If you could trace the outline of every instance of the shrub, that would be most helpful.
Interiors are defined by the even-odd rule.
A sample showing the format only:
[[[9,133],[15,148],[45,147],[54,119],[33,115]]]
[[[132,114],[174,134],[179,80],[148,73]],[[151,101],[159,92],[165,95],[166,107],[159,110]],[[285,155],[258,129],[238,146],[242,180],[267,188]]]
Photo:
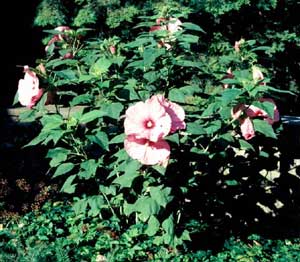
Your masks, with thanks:
[[[278,88],[273,80],[273,72],[259,62],[272,56],[274,48],[267,45],[260,45],[261,40],[241,39],[233,46],[220,31],[208,32],[192,20],[194,7],[171,2],[159,10],[160,4],[134,5],[134,0],[123,6],[116,2],[110,4],[91,1],[76,1],[74,5],[82,7],[75,18],[71,15],[70,26],[47,31],[52,37],[47,39],[47,56],[37,61],[38,66],[30,69],[39,77],[44,94],[37,104],[21,118],[40,122],[41,132],[27,146],[45,145],[48,149],[49,169],[47,173],[61,186],[61,192],[76,197],[72,203],[76,215],[89,219],[99,218],[105,221],[113,221],[119,231],[140,243],[127,254],[127,258],[137,256],[142,241],[174,254],[196,235],[218,227],[226,233],[228,220],[246,223],[253,218],[236,215],[230,204],[234,198],[239,199],[247,192],[252,192],[253,187],[267,194],[268,186],[274,182],[261,177],[262,170],[272,171],[277,169],[278,154],[277,135],[280,131],[279,114],[276,104],[281,95],[291,95],[290,91]],[[106,17],[106,25],[95,29],[91,26],[104,17],[96,15],[101,5],[110,11],[111,5],[120,6],[112,15]],[[212,12],[216,17],[249,4],[241,0],[238,5],[233,4],[214,9],[206,5],[204,10]],[[55,102],[55,111],[49,111],[45,104]],[[256,207],[259,200],[255,197],[252,202],[247,200],[251,207]],[[41,10],[35,23],[42,25],[39,16],[45,17]],[[66,114],[60,106],[70,107]],[[90,28],[76,27],[89,24]],[[221,220],[220,226],[214,225]]]

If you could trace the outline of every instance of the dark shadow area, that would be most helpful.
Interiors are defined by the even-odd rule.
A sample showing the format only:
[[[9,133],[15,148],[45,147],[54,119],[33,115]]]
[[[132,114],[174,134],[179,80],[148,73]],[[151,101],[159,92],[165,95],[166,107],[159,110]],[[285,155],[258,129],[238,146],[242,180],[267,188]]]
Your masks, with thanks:
[[[0,132],[0,221],[3,216],[13,216],[19,212],[23,212],[29,211],[37,207],[38,203],[47,197],[47,180],[45,176],[46,171],[45,158],[45,149],[36,147],[35,149],[21,147],[27,143],[37,134],[37,128],[35,124],[21,123],[16,123],[7,115],[7,108],[12,106],[14,97],[17,90],[19,79],[24,77],[23,68],[24,65],[35,66],[35,61],[44,53],[44,48],[41,42],[42,33],[41,30],[33,26],[33,20],[35,16],[36,8],[39,0],[23,1],[14,1],[6,1],[1,5],[1,9],[6,15],[1,16],[3,26],[1,30],[2,40],[2,66],[4,69],[1,85],[0,104],[0,123],[1,127]]]
[[[2,5],[1,3],[1,10],[8,15],[3,15],[1,19],[3,19],[2,24],[4,25],[1,30],[2,38],[2,58],[4,57],[5,63],[2,59],[2,67],[4,67],[4,72],[2,72],[3,77],[1,83],[2,85],[0,99],[0,109],[11,106],[14,96],[16,92],[19,78],[23,78],[23,65],[35,66],[35,60],[41,56],[44,52],[41,40],[42,34],[41,29],[33,26],[33,20],[35,16],[36,8],[39,1],[37,0],[23,1],[7,1]]]

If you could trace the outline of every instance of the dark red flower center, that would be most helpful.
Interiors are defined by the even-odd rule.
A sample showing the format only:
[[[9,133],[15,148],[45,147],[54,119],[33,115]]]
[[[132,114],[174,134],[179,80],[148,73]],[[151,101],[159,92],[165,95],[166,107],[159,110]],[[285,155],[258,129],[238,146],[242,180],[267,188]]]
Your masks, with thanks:
[[[149,129],[153,128],[154,126],[154,122],[150,119],[151,120],[146,120],[145,123],[145,127]]]

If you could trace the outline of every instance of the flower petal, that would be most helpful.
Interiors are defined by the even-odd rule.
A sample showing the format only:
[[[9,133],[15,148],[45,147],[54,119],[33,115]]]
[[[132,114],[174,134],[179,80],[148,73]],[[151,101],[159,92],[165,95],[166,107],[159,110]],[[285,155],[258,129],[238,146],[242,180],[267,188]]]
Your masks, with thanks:
[[[43,89],[39,89],[39,80],[35,73],[36,72],[31,71],[28,66],[24,66],[24,70],[25,74],[24,79],[20,79],[18,85],[18,94],[19,102],[24,106],[26,106],[30,108],[34,106],[37,101],[39,100],[43,93]]]
[[[152,142],[146,139],[141,139],[137,138],[133,135],[132,135],[125,137],[124,145],[125,149],[129,156],[145,165],[153,165],[157,164],[166,165],[164,164],[168,161],[170,154],[170,148],[169,144],[165,141],[164,140],[160,140],[156,142]]]
[[[245,118],[241,120],[240,121],[240,127],[242,135],[246,140],[250,140],[251,139],[255,136],[255,132],[253,124],[250,118],[248,117]]]

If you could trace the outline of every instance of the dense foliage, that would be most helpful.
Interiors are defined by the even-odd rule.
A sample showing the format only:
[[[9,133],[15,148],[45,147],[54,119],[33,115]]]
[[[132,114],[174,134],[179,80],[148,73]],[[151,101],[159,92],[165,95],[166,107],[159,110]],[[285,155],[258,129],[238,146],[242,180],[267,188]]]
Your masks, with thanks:
[[[221,235],[226,237],[233,233],[244,233],[261,222],[278,215],[300,202],[287,203],[286,196],[278,191],[289,192],[280,182],[281,176],[278,171],[281,124],[280,113],[296,113],[297,109],[293,106],[299,98],[293,93],[299,90],[299,78],[295,69],[300,62],[288,58],[299,51],[299,25],[276,20],[282,5],[276,1],[170,1],[109,1],[87,0],[78,1],[44,0],[39,5],[35,25],[45,27],[45,57],[39,58],[35,66],[24,67],[25,78],[20,80],[15,102],[31,108],[20,116],[21,121],[39,122],[41,132],[25,147],[46,147],[49,166],[47,173],[60,188],[61,194],[69,200],[58,207],[48,206],[37,219],[34,213],[26,214],[21,223],[22,229],[18,236],[3,236],[11,240],[12,260],[25,247],[28,256],[56,256],[58,261],[67,261],[68,256],[81,261],[96,260],[97,255],[103,255],[110,261],[145,261],[145,259],[161,261],[206,261],[212,253],[199,251],[191,252],[200,238],[214,239]],[[281,247],[282,242],[270,241],[253,236],[245,242],[228,241],[223,252],[216,255],[211,261],[225,261],[230,258],[245,261],[278,261],[289,252],[290,261],[295,261],[298,244]],[[291,1],[285,1],[283,14],[299,7]],[[290,109],[282,106],[288,101],[292,101]],[[43,251],[47,245],[46,252],[36,254],[37,247]],[[268,253],[279,246],[279,253]],[[73,248],[80,243],[80,249]]]

